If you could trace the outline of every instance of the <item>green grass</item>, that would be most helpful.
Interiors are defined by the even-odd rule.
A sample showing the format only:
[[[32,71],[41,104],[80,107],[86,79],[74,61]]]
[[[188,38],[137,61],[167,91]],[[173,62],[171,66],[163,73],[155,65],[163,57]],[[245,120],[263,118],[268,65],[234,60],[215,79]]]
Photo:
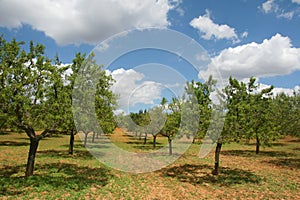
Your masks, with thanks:
[[[300,140],[296,138],[284,138],[271,147],[262,148],[260,154],[256,156],[254,144],[242,145],[233,143],[224,145],[221,154],[221,173],[218,177],[211,175],[214,162],[213,152],[201,160],[198,156],[200,145],[196,144],[191,145],[187,152],[171,165],[158,171],[144,174],[136,174],[121,172],[106,166],[93,157],[82,145],[80,139],[76,136],[74,155],[68,155],[68,147],[69,137],[64,135],[47,138],[41,140],[36,158],[34,176],[30,177],[24,177],[26,163],[29,146],[29,141],[25,133],[1,133],[0,138],[0,199],[134,199],[256,199],[300,199],[299,191],[300,176],[300,157],[299,148]],[[152,151],[152,137],[150,136],[145,146],[143,140],[122,134],[117,134],[110,137],[115,144],[129,151],[138,152]],[[161,137],[158,140],[158,147],[168,144],[166,139]]]

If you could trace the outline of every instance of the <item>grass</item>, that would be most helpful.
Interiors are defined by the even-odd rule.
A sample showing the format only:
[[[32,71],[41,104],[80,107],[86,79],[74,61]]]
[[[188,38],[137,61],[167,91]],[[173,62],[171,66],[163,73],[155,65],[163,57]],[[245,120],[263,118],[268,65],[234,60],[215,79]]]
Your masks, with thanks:
[[[300,155],[299,148],[300,140],[296,138],[286,137],[275,143],[273,147],[262,148],[261,153],[256,156],[254,144],[242,145],[233,143],[224,145],[221,154],[221,173],[218,177],[211,175],[214,157],[213,152],[201,160],[198,156],[200,145],[194,144],[177,160],[173,164],[154,172],[139,174],[127,173],[115,170],[101,163],[86,150],[77,135],[75,142],[74,155],[68,155],[68,148],[69,136],[61,135],[41,140],[36,158],[34,176],[26,178],[24,174],[29,145],[29,140],[24,133],[9,133],[0,135],[0,199],[300,199],[300,176]],[[152,139],[150,135],[146,145],[140,140],[132,135],[126,135],[119,129],[115,134],[109,137],[116,145],[129,151],[141,153],[147,151],[153,151],[152,144]],[[167,144],[166,138],[157,137],[157,148]]]

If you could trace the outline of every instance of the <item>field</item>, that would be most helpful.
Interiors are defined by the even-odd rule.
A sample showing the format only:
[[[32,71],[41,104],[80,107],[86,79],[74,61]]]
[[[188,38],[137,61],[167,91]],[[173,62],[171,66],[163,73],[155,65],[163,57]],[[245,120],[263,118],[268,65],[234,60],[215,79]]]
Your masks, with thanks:
[[[213,152],[201,160],[198,156],[200,144],[194,144],[174,163],[167,167],[155,172],[141,174],[125,173],[108,167],[102,164],[96,159],[82,146],[82,142],[77,136],[75,142],[74,155],[68,155],[68,148],[69,136],[63,135],[57,135],[41,140],[36,158],[34,175],[25,179],[24,175],[29,145],[29,140],[25,133],[20,134],[9,132],[0,134],[0,199],[157,199],[280,199],[300,199],[300,139],[289,137],[282,138],[271,147],[262,148],[260,154],[256,156],[254,144],[242,145],[233,143],[224,145],[221,154],[221,174],[217,176],[210,175],[214,164],[214,156]],[[152,148],[151,136],[145,146],[141,140],[126,135],[118,128],[110,138],[115,144],[127,150],[139,152]],[[158,146],[168,143],[166,138],[158,137]]]

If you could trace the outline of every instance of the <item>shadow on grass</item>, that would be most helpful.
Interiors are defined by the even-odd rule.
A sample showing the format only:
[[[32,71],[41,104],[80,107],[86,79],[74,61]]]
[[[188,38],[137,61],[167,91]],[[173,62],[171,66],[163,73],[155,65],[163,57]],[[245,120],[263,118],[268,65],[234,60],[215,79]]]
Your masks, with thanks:
[[[260,151],[258,155],[257,153],[256,155],[255,150],[225,150],[220,154],[224,155],[235,156],[250,157],[259,156],[276,157],[286,157],[295,156],[293,155],[295,154],[282,151]]]
[[[279,158],[279,159],[267,161],[262,161],[265,163],[267,163],[282,167],[294,168],[295,169],[300,169],[300,159],[294,158]]]
[[[25,194],[29,194],[33,192],[48,192],[54,195],[56,190],[65,191],[79,191],[91,188],[92,185],[97,185],[97,187],[105,186],[109,180],[112,176],[110,172],[107,168],[92,168],[84,166],[79,166],[75,164],[59,163],[49,163],[51,164],[40,165],[36,165],[36,175],[29,177],[17,177],[11,176],[15,173],[25,169],[25,166],[17,166],[13,167],[9,166],[3,166],[0,173],[0,196],[12,196]]]
[[[85,150],[74,150],[73,155],[71,155],[67,152],[69,151],[55,150],[41,150],[43,151],[38,151],[37,154],[39,156],[53,158],[71,158],[88,159],[94,159],[93,155],[91,155],[89,151]]]
[[[9,135],[11,134],[7,131],[0,131],[0,135]]]
[[[148,145],[146,144],[147,145],[142,144],[138,145],[134,145],[133,148],[141,150],[146,150],[144,151],[153,150],[157,150],[164,147],[163,145],[158,145],[157,143],[155,148],[153,148],[153,143],[150,143],[150,141]]]
[[[29,142],[22,142],[8,141],[0,141],[0,146],[28,146],[29,144]]]
[[[186,182],[190,183],[194,185],[201,184],[211,184],[223,186],[227,186],[250,183],[253,184],[258,184],[262,182],[262,179],[257,175],[251,172],[240,169],[221,168],[221,173],[217,176],[211,175],[212,167],[208,165],[197,165],[186,164],[177,166],[167,169],[163,171],[163,175],[171,177],[176,178],[181,182]]]
[[[289,140],[286,142],[295,143],[299,143],[300,141],[300,137],[299,139],[295,139]]]

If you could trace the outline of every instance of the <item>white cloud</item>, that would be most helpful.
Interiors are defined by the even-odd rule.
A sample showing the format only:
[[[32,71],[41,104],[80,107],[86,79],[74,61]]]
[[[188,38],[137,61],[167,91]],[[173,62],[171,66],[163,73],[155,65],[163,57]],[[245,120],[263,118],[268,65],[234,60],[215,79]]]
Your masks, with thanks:
[[[181,16],[181,17],[185,15],[185,11],[181,8],[180,7],[176,8],[177,13],[178,11],[179,16]]]
[[[294,3],[300,4],[300,0],[292,0],[293,4]]]
[[[284,88],[276,87],[272,90],[273,96],[275,96],[281,93],[284,93],[289,96],[293,96],[295,91],[297,92],[299,90],[300,86],[296,86],[292,89],[293,88]],[[270,85],[263,84],[259,84],[259,86],[258,90],[261,91],[263,89],[270,87]]]
[[[160,83],[152,81],[143,81],[144,74],[138,72],[132,69],[126,70],[122,68],[111,72],[112,77],[116,80],[116,83],[113,85],[112,90],[115,94],[121,95],[118,101],[120,108],[124,109],[135,105],[139,103],[148,104],[154,104],[154,100],[161,99],[161,93],[163,88]]]
[[[295,13],[294,11],[289,11],[291,12],[284,12],[280,14],[277,15],[278,18],[283,18],[291,20],[293,17]]]
[[[124,0],[120,1],[114,0],[89,0],[91,1],[77,0],[64,1],[58,0],[29,0],[25,1],[13,0],[2,0],[0,8],[0,27],[18,28],[25,24],[29,24],[35,29],[45,32],[46,35],[51,37],[59,44],[74,44],[87,43],[94,44],[112,35],[131,28],[158,27],[165,27],[169,25],[167,15],[169,10],[175,8],[174,4],[178,5],[181,1],[155,0]]]
[[[268,77],[280,75],[284,75],[289,74],[297,70],[300,70],[300,48],[296,48],[292,46],[291,41],[288,37],[284,37],[279,34],[277,34],[269,39],[265,39],[261,44],[253,42],[233,48],[229,48],[224,50],[218,55],[212,58],[211,62],[208,66],[208,70],[199,72],[199,77],[203,78],[207,78],[211,73],[215,78],[219,77],[218,74],[219,72],[222,78],[221,81],[227,82],[230,75],[239,80],[253,76],[258,78],[261,77]]]
[[[241,34],[241,38],[245,38],[248,37],[249,32],[248,34],[248,32],[244,32]]]
[[[210,17],[210,12],[207,10],[206,9],[206,14],[197,18],[194,18],[190,23],[190,24],[193,28],[198,29],[202,34],[203,32],[202,38],[209,40],[214,38],[217,39],[230,39],[234,41],[238,41],[238,37],[235,31],[235,29],[225,24],[220,25],[213,22],[211,18]]]
[[[279,7],[274,1],[275,0],[268,0],[262,4],[262,8],[265,13],[276,12],[278,11]]]
[[[284,18],[290,20],[292,19],[295,13],[295,11],[290,11],[288,12],[281,8],[280,7],[276,2],[275,4],[275,0],[267,0],[267,1],[263,3],[261,7],[260,7],[264,13],[268,14],[273,13],[275,14],[277,18]],[[296,1],[300,2],[299,0],[292,0],[292,2]]]

